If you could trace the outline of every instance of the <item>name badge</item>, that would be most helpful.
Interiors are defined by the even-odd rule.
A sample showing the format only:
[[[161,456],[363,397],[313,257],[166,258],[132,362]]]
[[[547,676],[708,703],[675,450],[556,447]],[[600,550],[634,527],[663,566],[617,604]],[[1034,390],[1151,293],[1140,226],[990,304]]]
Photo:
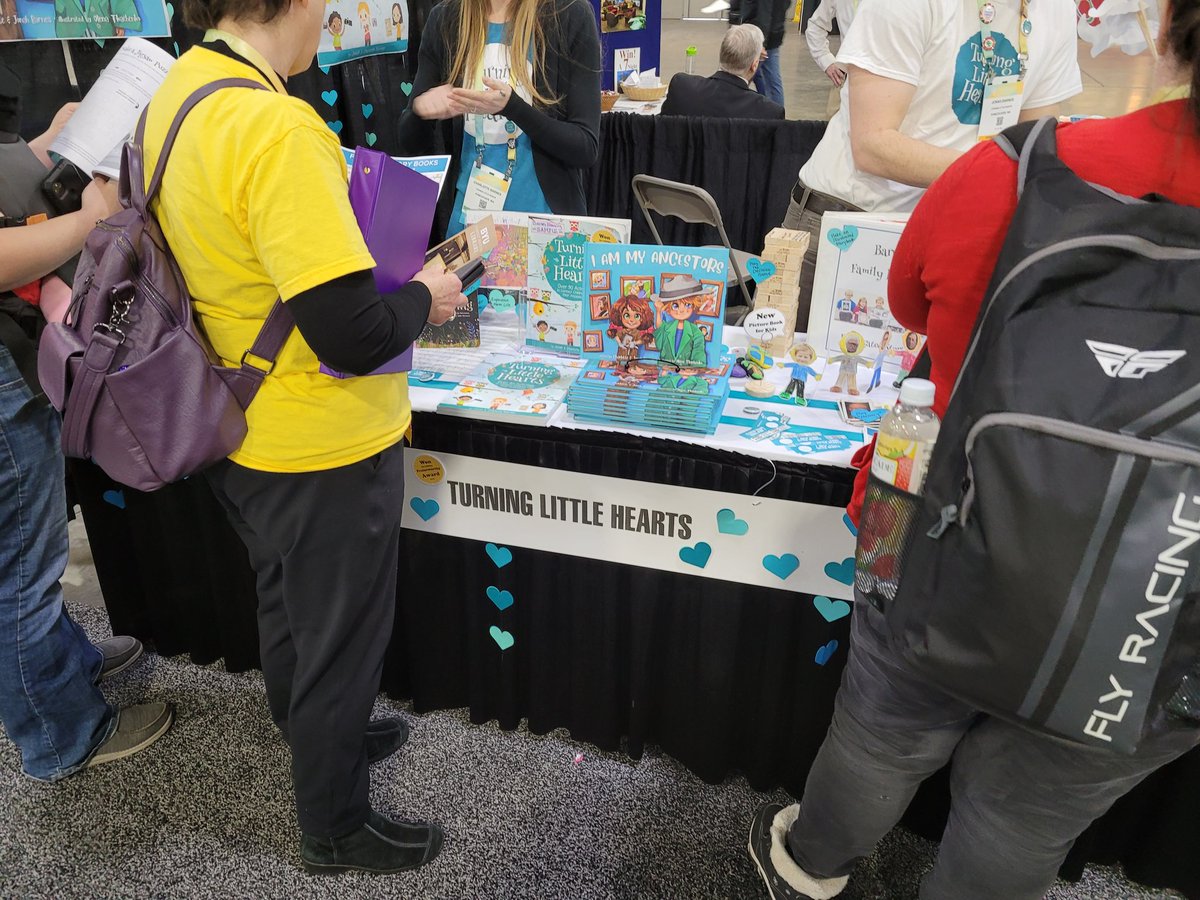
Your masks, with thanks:
[[[488,166],[473,165],[464,197],[463,210],[469,212],[493,212],[503,210],[511,182],[506,180],[502,172]]]
[[[978,137],[980,141],[991,139],[1019,121],[1023,98],[1024,82],[1018,74],[990,79],[985,86],[984,91]]]

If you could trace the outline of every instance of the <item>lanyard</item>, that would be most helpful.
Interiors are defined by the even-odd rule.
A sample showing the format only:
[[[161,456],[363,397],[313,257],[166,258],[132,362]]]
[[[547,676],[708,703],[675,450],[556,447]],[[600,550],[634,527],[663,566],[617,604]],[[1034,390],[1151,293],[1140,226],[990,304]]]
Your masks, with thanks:
[[[996,8],[994,0],[977,0],[980,28],[983,61],[989,80],[994,76],[995,51],[996,41],[989,27],[996,17]],[[1028,38],[1032,31],[1032,23],[1029,17],[1029,0],[1021,0],[1018,33],[1018,57],[1020,69],[1020,79],[1024,79],[1027,70],[1028,50]]]
[[[507,136],[507,163],[504,180],[510,182],[515,167],[517,142],[516,127],[513,122],[506,120],[504,125]],[[475,166],[481,169],[484,163],[484,153],[486,146],[484,131],[484,115],[474,115],[474,125],[476,149],[476,157]]]

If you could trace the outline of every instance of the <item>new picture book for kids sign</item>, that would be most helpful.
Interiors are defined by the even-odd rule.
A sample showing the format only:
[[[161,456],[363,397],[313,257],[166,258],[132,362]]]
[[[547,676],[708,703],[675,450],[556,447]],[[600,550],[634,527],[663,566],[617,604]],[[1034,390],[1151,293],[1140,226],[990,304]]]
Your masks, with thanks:
[[[808,327],[808,340],[820,356],[828,358],[846,353],[842,343],[849,334],[858,334],[857,345],[866,365],[882,355],[882,364],[890,370],[911,368],[924,342],[923,336],[907,331],[892,317],[887,298],[887,287],[892,257],[908,218],[908,214],[828,213],[823,216]]]
[[[525,305],[525,344],[544,352],[549,351],[579,357],[586,295],[585,250],[588,243],[623,244],[629,240],[630,221],[626,219],[582,218],[530,215],[528,224],[527,279],[527,301]]]
[[[668,246],[589,243],[586,249],[586,300],[583,310],[582,350],[585,357],[613,359],[625,364],[638,360],[685,368],[715,368],[719,366],[726,301],[726,278],[729,256],[725,249],[674,247]]]

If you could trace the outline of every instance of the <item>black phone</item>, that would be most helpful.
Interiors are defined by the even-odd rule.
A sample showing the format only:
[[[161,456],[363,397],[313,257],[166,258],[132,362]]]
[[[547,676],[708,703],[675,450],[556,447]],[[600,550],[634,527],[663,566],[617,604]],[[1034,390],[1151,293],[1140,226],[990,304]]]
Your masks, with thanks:
[[[82,194],[90,180],[80,168],[62,158],[42,183],[42,192],[49,204],[57,214],[66,214],[79,211],[82,205]]]
[[[484,275],[485,265],[482,259],[474,259],[457,269],[453,273],[459,278],[462,284],[464,293],[470,287],[480,281]]]

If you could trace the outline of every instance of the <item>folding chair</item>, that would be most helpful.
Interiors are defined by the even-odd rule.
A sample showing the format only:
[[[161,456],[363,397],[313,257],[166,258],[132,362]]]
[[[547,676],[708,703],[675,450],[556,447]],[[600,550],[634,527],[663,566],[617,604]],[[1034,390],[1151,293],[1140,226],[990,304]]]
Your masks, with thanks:
[[[662,245],[663,241],[650,214],[655,212],[665,217],[675,217],[689,223],[710,225],[716,229],[725,248],[729,251],[732,274],[727,280],[727,292],[737,285],[741,290],[746,306],[735,314],[727,308],[727,322],[738,323],[753,307],[753,301],[747,285],[747,263],[755,255],[732,248],[724,226],[720,211],[711,195],[700,187],[640,174],[632,178],[633,193],[657,243]]]

